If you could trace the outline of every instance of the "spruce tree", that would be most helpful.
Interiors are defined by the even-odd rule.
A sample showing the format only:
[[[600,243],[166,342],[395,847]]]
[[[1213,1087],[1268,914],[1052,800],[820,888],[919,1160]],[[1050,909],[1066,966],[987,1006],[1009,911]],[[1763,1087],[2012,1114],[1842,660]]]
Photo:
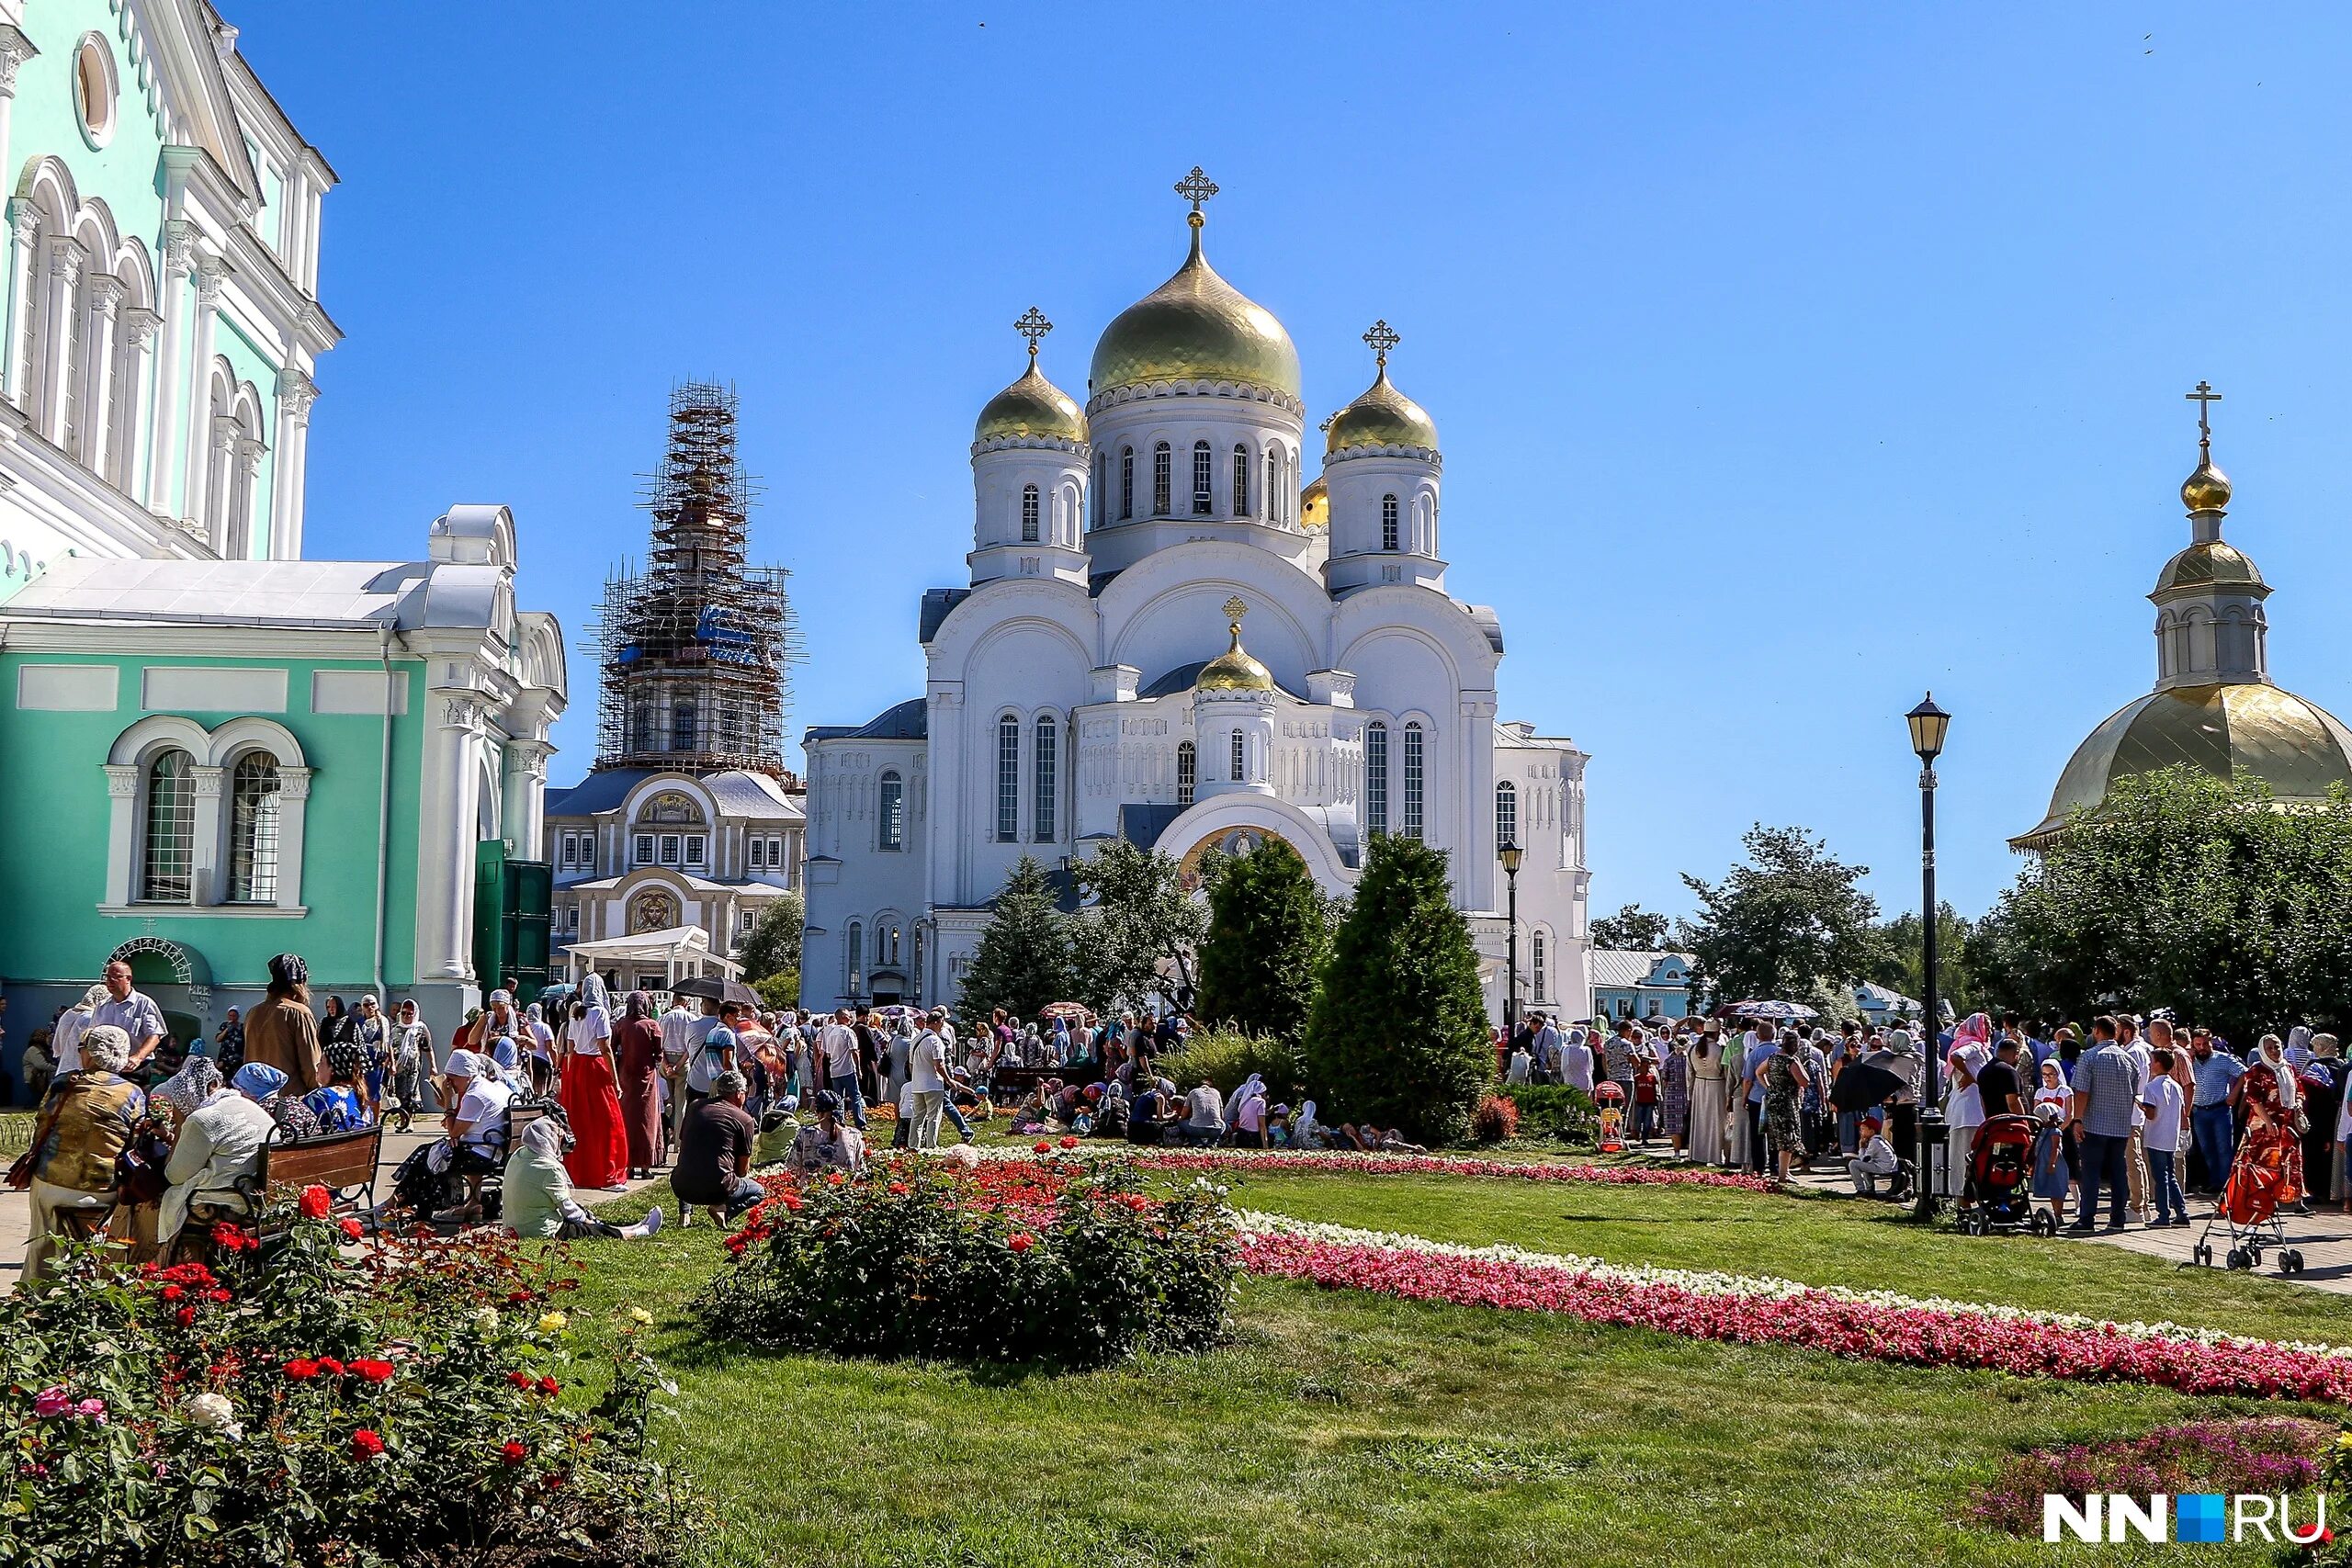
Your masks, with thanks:
[[[1297,852],[1279,840],[1271,839],[1224,864],[1210,891],[1208,932],[1199,953],[1200,978],[1194,1014],[1204,1022],[1295,1043],[1305,1033],[1327,944],[1324,898]]]
[[[991,1010],[1001,1006],[1012,1018],[1033,1019],[1046,1005],[1069,998],[1073,981],[1072,954],[1067,922],[1055,908],[1043,868],[1034,857],[1022,855],[995,901],[990,920],[983,931],[962,982],[958,1004],[966,1019],[985,1021]]]
[[[1401,1127],[1413,1141],[1434,1143],[1460,1138],[1495,1071],[1476,957],[1466,919],[1452,907],[1446,853],[1399,835],[1375,837],[1350,910],[1335,939],[1304,1047],[1310,1088],[1327,1098],[1326,1121],[1341,1118]]]

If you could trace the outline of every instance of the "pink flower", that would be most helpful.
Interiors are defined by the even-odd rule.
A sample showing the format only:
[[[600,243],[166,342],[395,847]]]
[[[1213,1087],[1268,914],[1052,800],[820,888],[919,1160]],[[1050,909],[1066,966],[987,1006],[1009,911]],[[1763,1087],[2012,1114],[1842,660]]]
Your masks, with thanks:
[[[1619,1186],[1692,1186],[1768,1192],[1780,1191],[1780,1184],[1769,1178],[1745,1173],[1691,1169],[1555,1163],[1520,1163],[1456,1156],[1373,1154],[1252,1151],[1174,1151],[1141,1149],[1122,1152],[1136,1164],[1185,1170],[1232,1170],[1245,1173],[1446,1176],[1487,1177],[1545,1182],[1566,1181]]]
[[[107,1407],[102,1398],[89,1397],[79,1402],[74,1407],[74,1413],[80,1417],[104,1424],[107,1418]]]
[[[50,1418],[63,1415],[72,1407],[72,1400],[66,1390],[61,1384],[40,1391],[35,1397],[34,1409],[37,1418]]]

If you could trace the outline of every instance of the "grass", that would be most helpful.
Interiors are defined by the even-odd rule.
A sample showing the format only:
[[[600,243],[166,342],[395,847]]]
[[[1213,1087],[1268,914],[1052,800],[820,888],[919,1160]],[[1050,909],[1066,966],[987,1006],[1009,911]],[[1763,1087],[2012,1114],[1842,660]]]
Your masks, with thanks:
[[[1234,1340],[1221,1350],[1068,1377],[753,1352],[706,1336],[684,1305],[721,1257],[712,1231],[582,1247],[582,1309],[643,1304],[657,1314],[654,1348],[681,1387],[657,1438],[715,1511],[714,1562],[917,1565],[1348,1563],[1352,1568],[1500,1562],[1581,1564],[1624,1560],[1724,1564],[2108,1563],[2165,1561],[2162,1547],[2044,1547],[1955,1522],[2004,1458],[2027,1447],[2133,1435],[2181,1418],[2309,1408],[1849,1362],[1802,1350],[1690,1343],[1532,1314],[1410,1303],[1255,1278],[1239,1288]],[[2116,1249],[1920,1235],[1854,1204],[1661,1189],[1614,1190],[1451,1179],[1286,1178],[1251,1180],[1235,1197],[1255,1207],[1473,1242],[1499,1240],[1634,1260],[1702,1264],[2037,1305],[2081,1305],[2301,1337],[2352,1339],[2352,1308],[2315,1292],[2210,1272],[2186,1276]],[[2253,1547],[2208,1549],[2212,1562],[2262,1562]]]

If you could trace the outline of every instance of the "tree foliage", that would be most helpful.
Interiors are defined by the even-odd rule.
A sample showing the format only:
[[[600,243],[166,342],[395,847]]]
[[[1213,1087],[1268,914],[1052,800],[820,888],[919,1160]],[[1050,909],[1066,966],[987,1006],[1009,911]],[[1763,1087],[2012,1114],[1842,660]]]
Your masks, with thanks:
[[[1304,1052],[1309,1083],[1328,1095],[1328,1120],[1346,1118],[1402,1126],[1416,1142],[1452,1141],[1466,1134],[1477,1099],[1495,1076],[1477,961],[1466,920],[1452,907],[1446,854],[1414,840],[1386,834],[1374,839],[1347,917],[1339,931],[1315,1003]]]
[[[1287,843],[1270,838],[1256,849],[1224,863],[1208,894],[1208,932],[1198,952],[1199,985],[1193,1013],[1202,1021],[1249,1034],[1295,1042],[1305,1032],[1327,946],[1326,902],[1304,862]]]
[[[1917,911],[1906,910],[1876,929],[1875,948],[1862,972],[1862,977],[1924,1003],[1925,996],[1924,926]],[[1948,1002],[1963,1014],[1982,1005],[1969,958],[1975,928],[1948,902],[1939,902],[1938,916],[1938,947],[1939,1002]]]
[[[1626,903],[1613,915],[1592,920],[1589,925],[1590,945],[1599,950],[1657,952],[1666,948],[1671,924],[1668,917],[1642,909],[1637,903]]]
[[[763,909],[752,928],[735,945],[733,960],[742,965],[746,981],[753,983],[775,975],[797,974],[800,967],[805,911],[802,895],[789,891],[774,898]]]
[[[1721,883],[1711,884],[1685,873],[1682,880],[1701,903],[1699,918],[1682,927],[1681,943],[1693,953],[1704,983],[1724,1002],[1749,998],[1782,999],[1810,996],[1824,982],[1846,986],[1863,973],[1875,949],[1873,927],[1878,906],[1858,885],[1869,867],[1844,864],[1827,854],[1826,842],[1797,828],[1768,829],[1758,823],[1742,840],[1749,863],[1735,865]]]
[[[1124,840],[1109,840],[1079,865],[1076,876],[1092,903],[1069,922],[1077,998],[1103,1014],[1143,1008],[1157,1000],[1168,1006],[1190,1006],[1194,987],[1194,955],[1205,931],[1206,909],[1182,889],[1177,859],[1161,852],[1142,850]]]
[[[1069,999],[1075,981],[1071,939],[1066,919],[1057,911],[1043,867],[1033,856],[1022,855],[999,896],[963,978],[958,1004],[965,1017],[985,1020],[992,1009],[1001,1007],[1012,1017],[1033,1019],[1049,1003]]]
[[[2115,780],[2096,817],[2080,812],[1980,924],[1970,955],[1995,1003],[2056,1016],[2112,1006],[2168,1006],[2238,1042],[2294,1022],[2333,1023],[2344,1019],[2346,976],[2352,976],[2352,800],[2340,789],[2323,805],[2282,810],[2265,784],[2248,774],[2228,783],[2186,766]]]

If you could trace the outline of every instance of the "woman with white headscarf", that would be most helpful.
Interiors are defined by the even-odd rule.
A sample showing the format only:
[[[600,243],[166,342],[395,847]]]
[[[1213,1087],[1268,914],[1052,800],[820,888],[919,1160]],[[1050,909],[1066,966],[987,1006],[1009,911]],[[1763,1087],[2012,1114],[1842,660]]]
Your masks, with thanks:
[[[170,1249],[194,1213],[206,1222],[249,1213],[249,1203],[239,1184],[258,1175],[264,1147],[272,1140],[277,1124],[258,1099],[226,1086],[208,1058],[191,1058],[181,1073],[159,1087],[151,1097],[178,1107],[196,1098],[195,1109],[186,1112],[162,1174],[167,1184],[158,1217],[156,1240],[160,1247]]]
[[[2287,1177],[2300,1196],[2303,1184],[2301,1134],[2303,1125],[2301,1111],[2301,1088],[2294,1071],[2286,1064],[2282,1043],[2276,1034],[2263,1034],[2240,1080],[2241,1102],[2246,1111],[2246,1137],[2266,1127],[2284,1128],[2290,1135],[2287,1144]]]
[[[1225,1105],[1225,1142],[1238,1144],[1244,1130],[1244,1111],[1252,1100],[1261,1102],[1261,1109],[1256,1114],[1256,1126],[1262,1127],[1263,1115],[1262,1103],[1266,1098],[1266,1089],[1262,1075],[1252,1072]]]
[[[570,1139],[560,1119],[544,1115],[526,1126],[505,1165],[501,1190],[503,1223],[526,1240],[639,1239],[657,1234],[663,1223],[662,1212],[657,1205],[638,1224],[624,1228],[598,1219],[578,1203],[565,1166]]]
[[[560,1100],[576,1143],[564,1161],[573,1182],[584,1189],[620,1190],[628,1185],[628,1146],[618,1090],[618,1079],[609,1048],[612,1035],[607,992],[600,976],[592,972],[582,978],[580,994],[574,1002],[560,1061]]]

